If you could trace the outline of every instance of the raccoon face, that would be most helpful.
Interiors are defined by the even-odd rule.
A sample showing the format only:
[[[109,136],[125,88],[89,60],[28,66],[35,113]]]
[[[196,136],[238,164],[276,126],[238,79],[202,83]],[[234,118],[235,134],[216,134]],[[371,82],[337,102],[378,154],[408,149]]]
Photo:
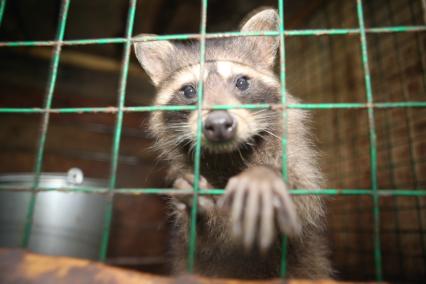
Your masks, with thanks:
[[[271,110],[251,110],[240,108],[225,110],[206,110],[212,105],[231,105],[273,103],[278,103],[280,99],[279,84],[272,70],[279,41],[278,37],[259,37],[212,39],[206,41],[206,59],[202,75],[204,89],[202,105],[204,110],[200,113],[196,111],[178,111],[156,112],[152,114],[150,126],[152,132],[163,143],[162,147],[173,148],[179,146],[194,147],[197,135],[198,118],[201,114],[202,124],[202,148],[214,153],[232,152],[246,145],[251,145],[256,138],[266,135],[273,135],[280,120],[279,112]],[[198,84],[200,80],[199,43],[184,44],[180,42],[163,41],[134,43],[136,55],[142,66],[157,87],[156,105],[196,105],[198,101]],[[242,26],[242,32],[277,30],[279,19],[275,10],[269,9],[260,12],[249,18]]]

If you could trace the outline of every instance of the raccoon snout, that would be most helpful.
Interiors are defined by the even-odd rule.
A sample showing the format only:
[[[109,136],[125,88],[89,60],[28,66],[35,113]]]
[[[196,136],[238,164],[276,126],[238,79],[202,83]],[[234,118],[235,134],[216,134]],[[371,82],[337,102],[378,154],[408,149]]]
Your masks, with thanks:
[[[237,127],[237,120],[226,111],[213,111],[209,113],[204,121],[203,132],[205,136],[209,141],[216,142],[225,142],[233,139],[236,133]]]

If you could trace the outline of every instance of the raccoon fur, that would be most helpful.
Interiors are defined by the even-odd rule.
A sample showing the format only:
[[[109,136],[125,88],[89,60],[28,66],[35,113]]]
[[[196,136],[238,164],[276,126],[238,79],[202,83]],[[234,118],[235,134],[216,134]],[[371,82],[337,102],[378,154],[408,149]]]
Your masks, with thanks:
[[[317,189],[321,187],[322,177],[317,164],[316,152],[310,142],[308,130],[309,118],[307,113],[300,109],[288,109],[288,122],[284,124],[282,112],[279,108],[213,110],[208,108],[213,105],[280,104],[280,82],[272,70],[279,45],[279,37],[250,36],[213,39],[207,39],[203,75],[204,89],[201,114],[192,110],[153,112],[150,121],[150,130],[156,139],[156,147],[170,166],[168,177],[174,188],[189,190],[193,188],[194,150],[196,144],[197,116],[201,115],[202,123],[200,178],[200,189],[225,188],[224,196],[203,195],[198,197],[197,239],[194,272],[206,276],[249,279],[278,277],[280,272],[281,238],[283,234],[288,235],[287,264],[287,277],[316,279],[330,277],[332,271],[329,260],[325,232],[325,213],[320,196],[290,196],[287,189]],[[197,105],[197,86],[200,79],[199,42],[186,43],[169,41],[141,41],[134,44],[136,57],[157,88],[156,105]],[[170,210],[174,220],[173,253],[173,268],[176,273],[185,273],[187,257],[189,224],[192,195],[170,196]],[[252,14],[242,25],[241,32],[278,30],[279,18],[274,9],[265,9]],[[282,177],[282,135],[287,130],[288,183]],[[287,101],[292,104],[299,101],[287,93]]]

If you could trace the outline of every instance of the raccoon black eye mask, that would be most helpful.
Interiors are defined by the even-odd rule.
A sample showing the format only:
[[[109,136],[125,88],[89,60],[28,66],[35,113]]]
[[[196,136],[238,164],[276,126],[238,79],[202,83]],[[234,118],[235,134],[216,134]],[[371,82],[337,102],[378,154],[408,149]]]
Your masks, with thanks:
[[[185,96],[187,99],[192,100],[197,97],[197,91],[195,87],[191,84],[186,84],[179,89],[179,94]],[[235,87],[241,91],[246,91],[249,87],[249,78],[246,76],[239,76],[235,81]]]
[[[161,158],[169,162],[168,181],[174,188],[191,191],[194,183],[193,168],[194,162],[193,151],[198,131],[202,132],[199,188],[204,189],[225,188],[223,196],[202,195],[198,197],[197,238],[195,272],[208,276],[242,278],[270,278],[279,276],[281,253],[280,235],[287,235],[289,242],[287,255],[288,265],[288,277],[307,278],[329,278],[332,270],[327,255],[327,246],[324,234],[324,223],[325,215],[321,198],[314,195],[290,197],[289,189],[317,189],[321,187],[322,178],[317,162],[317,156],[308,135],[308,114],[302,109],[288,109],[288,123],[283,122],[281,111],[274,109],[245,109],[211,110],[212,105],[272,104],[280,102],[280,84],[273,67],[279,44],[279,37],[267,37],[257,36],[213,39],[206,40],[206,59],[203,72],[204,77],[200,78],[199,45],[196,41],[189,44],[170,41],[135,42],[135,55],[158,90],[154,105],[189,105],[202,104],[203,111],[158,111],[151,114],[149,129],[156,139],[154,147],[159,151]],[[170,196],[170,214],[173,218],[172,267],[176,273],[185,273],[192,195]],[[275,10],[267,9],[251,14],[242,24],[241,32],[249,32],[278,30],[279,18]],[[287,156],[288,182],[282,178],[282,137],[285,130],[287,134]],[[204,84],[202,103],[198,101],[197,85],[201,78]],[[287,102],[296,103],[297,99],[287,93]],[[197,129],[199,114],[202,120],[202,129]]]

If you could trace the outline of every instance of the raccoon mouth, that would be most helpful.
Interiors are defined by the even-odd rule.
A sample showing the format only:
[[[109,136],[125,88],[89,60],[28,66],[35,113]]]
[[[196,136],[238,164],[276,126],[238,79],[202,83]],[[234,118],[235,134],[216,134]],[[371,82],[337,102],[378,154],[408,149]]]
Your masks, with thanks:
[[[241,144],[240,142],[235,139],[227,141],[220,142],[210,141],[204,137],[203,136],[202,143],[202,147],[206,150],[212,153],[227,153],[232,152],[240,148]]]

